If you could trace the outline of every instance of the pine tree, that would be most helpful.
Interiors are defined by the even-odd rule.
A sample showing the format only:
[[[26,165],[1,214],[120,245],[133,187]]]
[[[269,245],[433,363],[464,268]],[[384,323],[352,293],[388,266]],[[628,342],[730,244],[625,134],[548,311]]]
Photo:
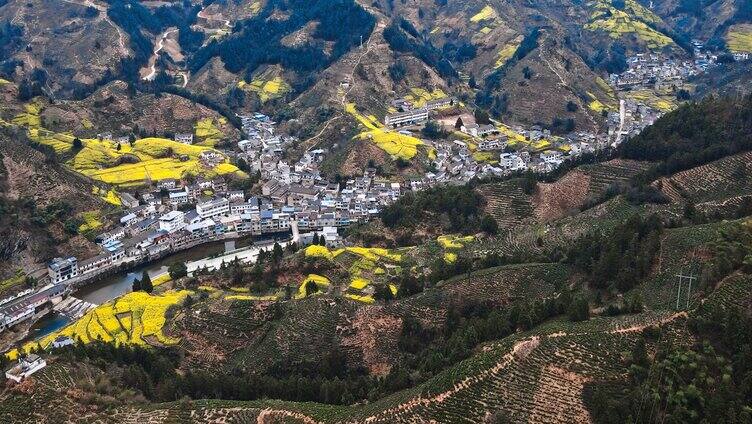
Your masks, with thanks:
[[[279,263],[283,256],[283,251],[281,245],[275,242],[272,253],[272,261],[275,263]]]
[[[133,280],[132,287],[132,291],[135,292],[140,291],[141,289],[141,283],[140,279],[137,278]]]
[[[306,297],[311,295],[319,291],[319,289],[317,285],[314,281],[310,281],[306,282],[305,287]]]
[[[144,270],[140,283],[141,287],[139,288],[147,293],[151,293],[153,290],[153,285],[151,280],[146,270]]]

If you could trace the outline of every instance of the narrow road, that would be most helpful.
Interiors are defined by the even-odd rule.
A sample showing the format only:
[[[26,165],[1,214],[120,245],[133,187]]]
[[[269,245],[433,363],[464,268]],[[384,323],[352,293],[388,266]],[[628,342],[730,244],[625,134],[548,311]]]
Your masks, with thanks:
[[[625,125],[626,117],[626,111],[625,102],[624,98],[619,100],[620,110],[620,123],[618,131],[614,142],[612,146],[615,147],[619,145],[623,136],[622,133]]]
[[[579,107],[591,123],[593,127],[593,131],[597,134],[599,127],[597,123],[590,114],[586,105],[583,104],[579,96],[577,96],[575,92],[566,82],[563,77],[554,67],[550,62],[544,53],[542,48],[538,49],[539,56],[541,59],[547,66],[552,73],[554,73],[559,80],[559,84],[569,90],[574,96],[577,102]]]
[[[229,20],[219,19],[205,14],[205,9],[202,8],[202,10],[198,12],[197,17],[199,17],[205,19],[209,21],[216,21],[223,22],[224,26],[228,28],[232,28],[231,22]]]
[[[158,42],[155,48],[152,56],[149,60],[150,73],[145,76],[141,79],[148,81],[152,81],[156,75],[156,62],[158,58],[159,54],[164,47],[165,40],[169,35],[178,31],[178,29],[169,29],[162,34],[159,38]]]

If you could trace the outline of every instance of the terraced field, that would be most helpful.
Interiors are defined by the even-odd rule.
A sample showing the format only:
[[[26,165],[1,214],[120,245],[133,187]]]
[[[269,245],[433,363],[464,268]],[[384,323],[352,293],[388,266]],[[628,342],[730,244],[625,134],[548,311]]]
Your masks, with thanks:
[[[619,159],[615,159],[610,161],[598,164],[585,166],[579,168],[590,177],[589,196],[593,197],[597,197],[604,193],[610,186],[617,184],[622,184],[627,182],[632,178],[649,167],[650,163]]]
[[[752,24],[739,24],[730,26],[726,35],[726,40],[728,47],[732,52],[739,53],[752,53]]]
[[[168,139],[152,137],[138,140],[132,144],[127,143],[123,145],[110,140],[88,139],[80,139],[81,149],[74,149],[77,138],[71,133],[57,133],[42,127],[40,115],[43,105],[37,101],[25,105],[25,111],[14,118],[12,123],[27,129],[29,138],[38,143],[49,146],[59,155],[71,157],[65,164],[72,169],[95,180],[108,184],[124,187],[138,186],[153,181],[168,179],[180,179],[188,175],[202,175],[209,178],[219,175],[227,175],[234,174],[242,178],[243,174],[235,166],[226,162],[212,168],[203,167],[198,157],[205,151],[214,151],[209,147],[183,144]],[[202,137],[207,146],[215,144],[221,133],[210,119],[198,122],[196,130]]]
[[[681,172],[663,180],[661,184],[662,191],[673,200],[678,201],[682,199],[688,199],[695,203],[700,203],[721,200],[750,193],[750,185],[752,181],[752,151],[743,154],[727,157],[705,165]]]
[[[492,216],[498,223],[500,227],[505,228],[516,226],[522,221],[529,220],[533,215],[533,206],[531,200],[531,196],[526,194],[517,182],[513,181],[504,181],[506,182],[494,183],[480,186],[478,190],[487,202],[484,211]]]
[[[627,35],[632,35],[636,37],[651,49],[658,50],[675,44],[672,39],[654,28],[662,23],[660,18],[634,0],[625,0],[623,9],[618,9],[609,1],[602,0],[595,3],[595,10],[592,15],[589,23],[585,25],[585,29],[593,31],[605,31],[610,37],[617,39]]]
[[[196,401],[186,405],[179,402],[153,405],[149,409],[117,411],[113,418],[117,420],[129,415],[127,422],[162,422],[166,420],[187,423],[186,415],[230,422],[254,422],[261,419],[289,423],[350,422],[390,423],[435,421],[440,422],[478,423],[497,411],[504,411],[506,417],[515,422],[550,423],[580,423],[590,420],[581,395],[586,384],[603,379],[620,379],[624,374],[625,353],[631,350],[643,329],[654,324],[663,327],[661,339],[674,344],[687,344],[693,341],[686,329],[686,315],[644,313],[610,319],[597,318],[578,324],[554,321],[535,331],[522,333],[484,346],[472,357],[442,373],[417,388],[407,390],[369,404],[351,407],[271,401],[236,402],[230,401]]]

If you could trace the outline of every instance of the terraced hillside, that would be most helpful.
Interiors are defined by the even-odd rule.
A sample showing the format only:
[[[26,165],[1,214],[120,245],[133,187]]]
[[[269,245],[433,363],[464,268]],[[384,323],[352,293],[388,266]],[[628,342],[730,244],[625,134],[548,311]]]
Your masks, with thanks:
[[[585,166],[580,169],[590,177],[588,193],[590,197],[596,198],[602,194],[611,187],[616,185],[625,184],[632,178],[641,172],[644,171],[650,167],[650,163],[628,160],[617,159],[590,166]]]
[[[533,206],[531,200],[531,196],[525,193],[518,181],[505,181],[507,182],[489,184],[480,186],[478,190],[486,201],[485,212],[491,214],[501,227],[511,227],[516,225],[523,221],[530,220],[533,216]]]
[[[730,199],[750,195],[749,188],[752,178],[752,153],[744,153],[729,157],[686,171],[681,172],[667,178],[662,179],[660,183],[662,191],[674,201],[688,201],[708,207],[712,204]]]

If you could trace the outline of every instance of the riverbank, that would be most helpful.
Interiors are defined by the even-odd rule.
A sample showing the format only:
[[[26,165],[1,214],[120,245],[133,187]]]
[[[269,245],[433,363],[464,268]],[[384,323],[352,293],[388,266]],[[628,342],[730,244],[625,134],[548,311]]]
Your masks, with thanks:
[[[180,262],[185,263],[190,274],[199,268],[218,269],[223,262],[228,263],[237,259],[243,262],[251,262],[256,260],[261,250],[271,251],[275,241],[253,237],[243,237],[237,239],[216,241],[198,245],[187,250],[179,251],[152,261],[146,262],[125,270],[118,270],[114,273],[103,275],[98,279],[74,290],[71,296],[96,305],[100,305],[118,298],[130,292],[134,281],[142,276],[145,271],[152,280],[167,273],[169,265]],[[2,343],[2,348],[5,352],[17,343],[24,343],[40,339],[74,322],[62,314],[51,311],[27,321],[19,331],[14,332],[13,340]],[[285,248],[291,241],[278,242]],[[236,245],[243,246],[236,249]]]

